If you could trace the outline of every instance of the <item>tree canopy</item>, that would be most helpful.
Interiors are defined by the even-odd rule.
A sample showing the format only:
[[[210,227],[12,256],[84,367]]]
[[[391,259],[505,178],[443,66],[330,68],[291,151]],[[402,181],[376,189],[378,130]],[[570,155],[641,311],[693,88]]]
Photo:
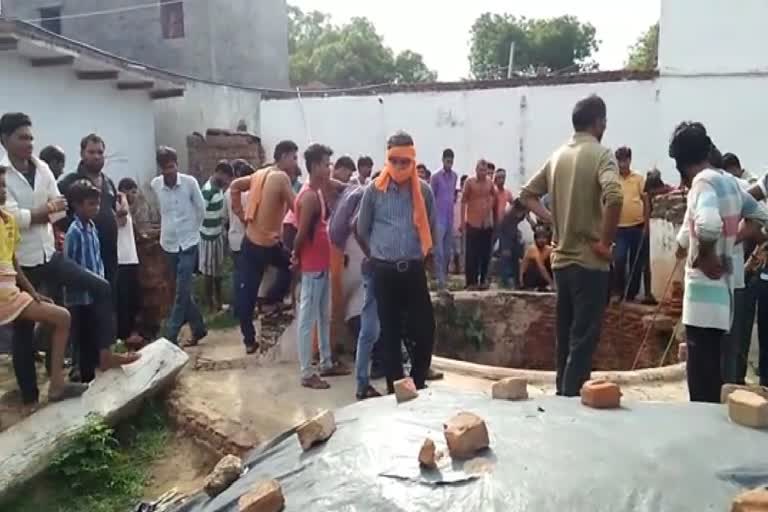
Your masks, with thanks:
[[[515,41],[514,70],[525,73],[533,73],[543,68],[550,72],[561,71],[575,71],[596,69],[596,63],[590,59],[598,49],[600,42],[596,37],[596,29],[592,24],[581,22],[573,16],[563,16],[545,19],[530,19],[509,14],[484,13],[473,24],[471,32],[470,66],[473,77],[477,79],[493,79],[506,78],[511,43]]]
[[[374,26],[367,18],[357,17],[340,26],[332,24],[328,14],[317,11],[304,12],[297,7],[289,6],[289,32],[290,78],[293,85],[300,85],[317,82],[336,87],[350,87],[390,82],[409,83],[435,80],[438,75],[427,67],[420,54],[407,50],[395,55],[391,48],[385,46]]]
[[[635,44],[631,47],[626,68],[634,70],[654,70],[658,68],[659,27],[659,23],[656,23],[640,36]]]

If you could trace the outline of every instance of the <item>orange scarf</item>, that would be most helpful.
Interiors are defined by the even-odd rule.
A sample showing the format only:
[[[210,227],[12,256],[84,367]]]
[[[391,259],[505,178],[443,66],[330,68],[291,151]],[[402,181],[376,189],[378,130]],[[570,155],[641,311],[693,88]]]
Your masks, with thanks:
[[[410,179],[413,208],[413,221],[420,239],[423,255],[426,256],[433,247],[433,242],[430,229],[430,225],[426,207],[421,188],[421,184],[416,171],[416,154],[414,146],[394,146],[387,151],[387,162],[379,177],[374,182],[374,186],[382,192],[386,192],[391,179],[400,185]],[[407,169],[397,170],[389,161],[390,157],[401,158],[407,158],[411,160],[411,164]]]
[[[270,168],[260,170],[251,176],[251,180],[248,199],[248,202],[245,213],[245,218],[248,223],[254,220],[260,203],[263,189],[267,176],[274,169]]]

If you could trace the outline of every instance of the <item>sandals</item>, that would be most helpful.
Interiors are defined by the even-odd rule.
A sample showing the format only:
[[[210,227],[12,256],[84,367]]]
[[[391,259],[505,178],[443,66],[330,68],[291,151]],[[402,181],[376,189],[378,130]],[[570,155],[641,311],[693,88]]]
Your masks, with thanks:
[[[84,384],[72,382],[68,382],[63,385],[57,394],[49,393],[49,402],[58,402],[73,398],[79,397],[89,388],[89,384]]]
[[[356,394],[356,400],[363,400],[367,399],[380,397],[382,396],[373,386],[369,385],[364,391],[358,391]]]
[[[325,381],[315,374],[308,378],[302,379],[301,384],[304,387],[311,389],[318,390],[322,390],[329,389],[330,385]]]
[[[320,371],[320,377],[333,377],[350,375],[353,371],[341,363],[337,361],[330,368]]]

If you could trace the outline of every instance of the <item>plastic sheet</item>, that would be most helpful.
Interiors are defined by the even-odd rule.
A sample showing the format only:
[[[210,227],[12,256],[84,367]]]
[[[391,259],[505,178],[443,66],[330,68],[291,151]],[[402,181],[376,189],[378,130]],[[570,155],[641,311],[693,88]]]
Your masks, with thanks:
[[[294,435],[286,434],[272,446],[251,456],[248,472],[217,498],[197,496],[180,508],[180,512],[237,512],[237,499],[259,480],[276,478],[281,482],[288,512],[329,511],[441,511],[456,511],[681,512],[724,511],[742,490],[768,484],[768,433],[731,424],[725,406],[708,404],[629,402],[620,410],[599,411],[583,407],[577,399],[546,397],[517,402],[491,400],[487,395],[431,389],[413,401],[398,405],[392,396],[358,403],[336,411],[337,431],[329,441],[303,454]],[[490,432],[491,448],[478,454],[480,461],[464,462],[447,460],[435,471],[420,470],[416,456],[423,441],[428,436],[444,451],[443,422],[459,411],[472,411],[485,419]],[[478,473],[471,469],[480,462],[492,466],[489,471]]]

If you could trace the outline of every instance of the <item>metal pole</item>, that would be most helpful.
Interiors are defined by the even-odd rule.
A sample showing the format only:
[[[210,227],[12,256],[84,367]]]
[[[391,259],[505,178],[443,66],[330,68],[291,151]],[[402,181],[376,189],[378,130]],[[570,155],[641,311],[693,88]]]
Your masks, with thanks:
[[[510,44],[510,51],[508,64],[508,68],[507,79],[511,79],[513,75],[514,56],[515,50],[515,43],[513,40]]]

